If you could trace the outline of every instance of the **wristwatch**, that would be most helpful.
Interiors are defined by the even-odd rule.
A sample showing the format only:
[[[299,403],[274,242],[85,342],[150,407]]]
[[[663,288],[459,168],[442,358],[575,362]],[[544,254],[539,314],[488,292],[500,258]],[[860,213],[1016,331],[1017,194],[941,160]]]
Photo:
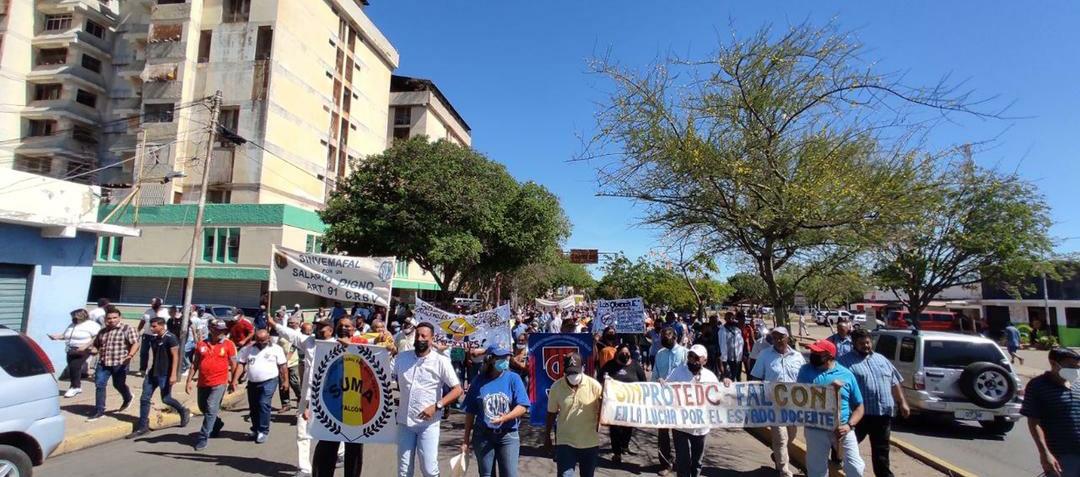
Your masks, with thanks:
[[[440,402],[438,400],[435,404],[436,409],[441,411],[442,410],[443,410],[445,406]]]

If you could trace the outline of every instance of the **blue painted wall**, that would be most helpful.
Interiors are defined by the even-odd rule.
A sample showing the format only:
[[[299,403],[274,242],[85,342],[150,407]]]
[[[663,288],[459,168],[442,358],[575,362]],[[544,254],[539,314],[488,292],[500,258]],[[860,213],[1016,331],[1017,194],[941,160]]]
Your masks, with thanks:
[[[34,265],[30,284],[31,290],[26,331],[48,354],[58,374],[66,367],[66,357],[63,341],[51,341],[46,334],[62,332],[70,322],[70,311],[85,307],[97,242],[96,234],[79,233],[75,238],[43,238],[39,228],[5,224],[0,224],[0,263]]]

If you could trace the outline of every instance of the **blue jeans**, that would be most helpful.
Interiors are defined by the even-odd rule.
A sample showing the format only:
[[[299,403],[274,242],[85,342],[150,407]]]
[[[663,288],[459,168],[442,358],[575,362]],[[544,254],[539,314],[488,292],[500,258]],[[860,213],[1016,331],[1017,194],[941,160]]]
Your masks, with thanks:
[[[152,336],[142,333],[139,351],[139,372],[145,372],[148,366]]]
[[[517,477],[517,472],[520,449],[520,440],[518,431],[516,430],[500,434],[495,433],[487,429],[474,427],[471,444],[477,460],[477,469],[480,477],[491,477],[496,464],[498,464],[498,477]]]
[[[223,426],[222,422],[218,417],[222,400],[227,390],[227,385],[224,384],[212,387],[197,387],[197,401],[199,410],[204,414],[203,422],[198,437],[200,443],[207,441],[210,435],[214,430]]]
[[[1080,477],[1080,454],[1067,454],[1063,455],[1055,455],[1061,465],[1063,470],[1062,477]]]
[[[144,380],[140,404],[140,412],[139,419],[136,429],[148,428],[149,414],[154,390],[159,388],[163,403],[171,407],[181,415],[187,411],[180,402],[174,399],[171,395],[171,385],[167,376],[155,376],[148,374]]]
[[[412,477],[414,473],[414,462],[419,460],[421,473],[425,477],[435,477],[439,476],[438,451],[440,432],[439,421],[435,420],[425,425],[414,428],[399,424],[397,448],[398,460],[398,477]]]
[[[248,382],[247,390],[251,428],[252,433],[259,433],[268,434],[270,429],[271,406],[272,398],[279,384],[279,378],[274,378],[258,383]]]
[[[557,445],[555,449],[555,458],[558,477],[573,477],[575,468],[580,466],[579,477],[593,477],[597,466],[599,453],[599,447],[593,447],[584,449],[580,449],[565,445]]]
[[[96,400],[95,414],[100,414],[104,413],[106,401],[106,386],[111,376],[113,387],[121,394],[124,403],[129,403],[133,397],[126,383],[126,377],[128,369],[128,364],[124,364],[116,366],[105,366],[99,363],[96,368],[95,375],[95,402]]]
[[[832,444],[838,441],[833,431],[807,427],[805,433],[807,459],[806,464],[808,477],[826,477],[829,473],[829,457]],[[846,434],[838,443],[843,449],[843,469],[846,476],[855,477],[862,477],[865,469],[865,464],[861,457],[858,442],[854,431]]]
[[[694,435],[678,430],[672,430],[675,452],[676,473],[677,477],[698,477],[702,467],[702,461],[707,435]]]

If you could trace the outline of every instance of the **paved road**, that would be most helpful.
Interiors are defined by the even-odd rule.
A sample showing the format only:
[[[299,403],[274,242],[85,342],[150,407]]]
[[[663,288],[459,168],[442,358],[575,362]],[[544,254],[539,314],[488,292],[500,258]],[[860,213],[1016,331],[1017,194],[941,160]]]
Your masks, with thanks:
[[[917,417],[908,422],[898,424],[894,429],[893,436],[911,443],[979,476],[994,477],[1035,477],[1042,472],[1034,445],[1028,432],[1026,420],[1019,421],[1013,430],[1004,436],[986,434],[976,422],[939,420]]]

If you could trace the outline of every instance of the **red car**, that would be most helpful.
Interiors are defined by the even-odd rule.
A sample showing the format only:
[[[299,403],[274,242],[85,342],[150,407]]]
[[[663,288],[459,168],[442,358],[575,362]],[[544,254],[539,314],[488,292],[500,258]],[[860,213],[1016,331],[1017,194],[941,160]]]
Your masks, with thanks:
[[[952,331],[957,330],[957,318],[956,313],[944,311],[924,311],[920,314],[919,321],[919,329],[929,331]],[[891,329],[908,329],[912,326],[908,318],[910,313],[905,310],[895,310],[888,313],[886,319],[886,326]]]

